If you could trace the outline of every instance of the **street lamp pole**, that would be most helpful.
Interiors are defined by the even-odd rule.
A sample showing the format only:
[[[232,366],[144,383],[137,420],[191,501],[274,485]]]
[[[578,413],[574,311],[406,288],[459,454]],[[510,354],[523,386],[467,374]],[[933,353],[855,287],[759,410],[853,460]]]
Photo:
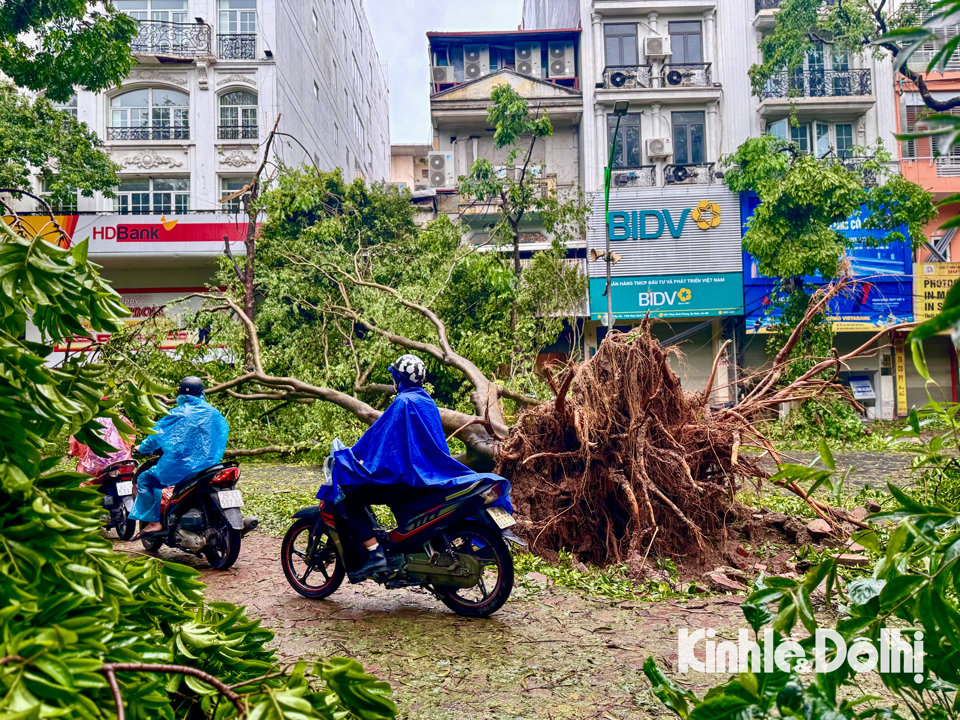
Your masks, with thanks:
[[[614,114],[617,118],[609,155],[608,165],[605,169],[604,187],[605,191],[605,219],[606,241],[605,250],[606,276],[607,320],[606,324],[608,333],[614,326],[611,280],[612,270],[609,219],[609,201],[612,173],[621,118],[627,114],[629,107],[629,101],[619,101],[614,104]]]

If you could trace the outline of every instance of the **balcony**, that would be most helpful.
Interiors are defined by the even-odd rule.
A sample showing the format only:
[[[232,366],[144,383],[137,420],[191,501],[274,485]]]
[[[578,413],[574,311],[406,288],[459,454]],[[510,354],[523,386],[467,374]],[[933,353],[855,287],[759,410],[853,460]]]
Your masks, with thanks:
[[[193,58],[211,55],[212,33],[210,26],[202,23],[178,23],[150,20],[140,20],[137,34],[131,45],[132,52],[136,54],[185,58]]]
[[[876,157],[870,156],[863,156],[861,157],[844,157],[838,158],[838,162],[844,167],[849,170],[861,174],[865,186],[876,186],[878,183],[875,168],[877,166],[867,167],[866,163],[874,161]]]
[[[781,0],[755,0],[755,12],[759,13],[764,10],[774,10],[779,7]]]
[[[618,188],[645,187],[655,187],[657,183],[656,178],[656,166],[642,166],[635,168],[613,169],[611,183],[613,187]]]
[[[706,185],[713,184],[717,179],[714,163],[705,163],[701,164],[678,164],[664,166],[664,177],[665,185]]]
[[[218,38],[218,58],[226,60],[251,60],[256,59],[256,34],[221,34]]]
[[[877,101],[873,94],[871,70],[867,69],[815,69],[810,70],[783,72],[769,79],[762,93],[760,111],[762,116],[785,115],[795,107],[797,111],[829,117],[831,112],[839,112],[847,114],[867,112]]]
[[[151,125],[130,127],[107,127],[107,140],[122,141],[126,140],[149,141],[176,140],[190,140],[190,131],[189,126]]]
[[[653,81],[652,66],[648,65],[640,66],[612,66],[604,68],[603,77],[603,89],[648,89],[653,87]]]
[[[668,64],[663,65],[661,80],[661,87],[709,87],[711,83],[711,63],[681,64]]]
[[[257,140],[259,137],[259,127],[256,125],[220,125],[218,127],[217,138],[223,140]]]

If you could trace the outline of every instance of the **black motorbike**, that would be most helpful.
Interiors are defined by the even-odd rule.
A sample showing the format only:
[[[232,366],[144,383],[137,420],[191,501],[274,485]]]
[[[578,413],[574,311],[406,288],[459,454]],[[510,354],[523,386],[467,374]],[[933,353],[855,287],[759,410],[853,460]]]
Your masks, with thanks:
[[[413,586],[426,589],[457,614],[472,617],[485,617],[497,611],[508,599],[514,584],[514,563],[506,542],[524,543],[509,530],[515,523],[511,514],[494,503],[510,490],[504,478],[489,474],[480,476],[469,486],[430,492],[414,502],[393,508],[398,527],[388,532],[374,520],[375,535],[388,560],[389,570],[376,574],[372,579],[390,589]],[[322,502],[296,512],[282,543],[281,560],[286,578],[295,591],[308,599],[324,599],[337,590],[344,579],[363,565],[368,555],[361,540],[351,536],[340,505]],[[324,467],[324,484],[333,484],[331,458],[327,458]],[[361,582],[364,578],[350,577],[351,582]]]
[[[81,484],[82,487],[93,486],[103,495],[102,504],[104,512],[101,516],[101,521],[107,531],[114,529],[121,540],[128,541],[132,538],[136,530],[136,521],[129,519],[129,513],[133,510],[135,485],[133,481],[137,468],[137,461],[127,459],[113,463],[103,468],[91,479]]]
[[[229,569],[236,561],[240,551],[242,537],[258,527],[257,517],[242,517],[240,509],[243,505],[242,492],[235,487],[240,477],[240,468],[233,461],[215,465],[190,476],[165,491],[161,506],[162,532],[142,536],[141,541],[145,549],[152,552],[166,545],[200,557],[204,556],[212,568],[220,570]],[[137,470],[134,481],[144,472],[158,463],[162,453],[148,456]],[[141,521],[141,532],[146,523]]]

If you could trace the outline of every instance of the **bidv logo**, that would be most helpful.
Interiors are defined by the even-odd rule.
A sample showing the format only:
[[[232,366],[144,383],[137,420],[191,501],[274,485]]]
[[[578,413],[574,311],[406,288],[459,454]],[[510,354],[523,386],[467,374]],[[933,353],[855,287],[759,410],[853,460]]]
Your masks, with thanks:
[[[639,293],[639,307],[646,307],[673,306],[676,302],[680,305],[684,305],[692,300],[692,293],[690,289],[682,287],[680,289],[671,293],[664,291],[657,291],[643,292]]]
[[[678,219],[674,218],[670,210],[613,211],[608,214],[608,236],[610,240],[647,239],[658,239],[668,230],[673,238],[679,238],[689,217],[702,231],[717,227],[721,224],[721,208],[719,204],[706,200],[701,200],[694,209],[683,209]]]

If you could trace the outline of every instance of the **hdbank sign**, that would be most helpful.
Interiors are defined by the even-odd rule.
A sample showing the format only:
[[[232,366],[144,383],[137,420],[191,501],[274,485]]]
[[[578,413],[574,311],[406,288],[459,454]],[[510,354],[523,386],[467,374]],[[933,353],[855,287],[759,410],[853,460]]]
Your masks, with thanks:
[[[593,208],[588,227],[588,248],[604,253],[608,237],[611,250],[623,257],[612,269],[612,297],[615,319],[642,318],[646,313],[659,318],[702,317],[743,314],[743,296],[739,198],[721,185],[691,185],[611,191],[609,223],[604,223],[604,200],[602,191],[593,195]],[[607,312],[606,285],[606,263],[602,261],[589,262],[591,317],[599,320]]]

